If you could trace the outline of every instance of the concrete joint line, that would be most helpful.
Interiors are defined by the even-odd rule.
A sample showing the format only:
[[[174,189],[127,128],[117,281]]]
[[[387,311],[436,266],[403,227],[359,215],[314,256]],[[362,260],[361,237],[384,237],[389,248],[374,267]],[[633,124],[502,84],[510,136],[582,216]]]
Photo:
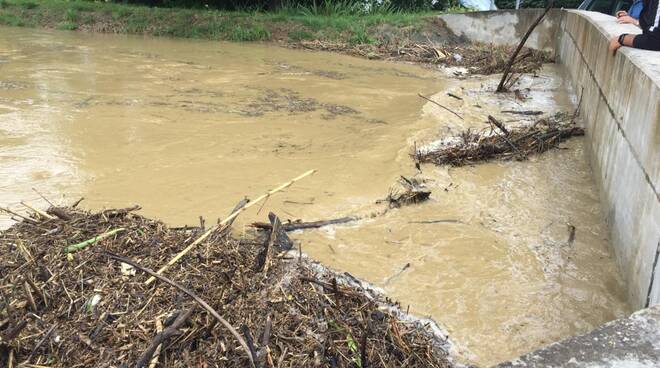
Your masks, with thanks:
[[[652,266],[650,279],[649,286],[647,294],[646,303],[645,307],[647,308],[650,307],[650,302],[651,294],[653,287],[655,275],[655,271],[660,257],[660,242],[659,240],[657,247],[653,264]]]
[[[565,27],[563,27],[564,34],[567,34],[581,58],[591,78],[597,87],[599,94],[605,103],[611,116],[617,125],[617,128],[620,132],[640,169],[644,175],[645,179],[650,186],[654,193],[658,202],[660,202],[660,194],[651,179],[649,175],[644,168],[640,159],[632,148],[633,146],[629,140],[622,126],[613,109],[610,105],[588,62],[571,33],[566,31]]]

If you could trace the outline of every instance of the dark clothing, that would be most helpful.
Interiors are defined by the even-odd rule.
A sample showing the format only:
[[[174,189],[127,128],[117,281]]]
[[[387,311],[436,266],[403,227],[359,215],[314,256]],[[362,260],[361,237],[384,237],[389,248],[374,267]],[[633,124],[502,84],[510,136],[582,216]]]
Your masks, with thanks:
[[[653,50],[660,51],[660,0],[644,0],[644,7],[640,15],[639,22],[641,28],[643,32],[642,34],[636,36],[633,43],[633,47],[641,49]]]

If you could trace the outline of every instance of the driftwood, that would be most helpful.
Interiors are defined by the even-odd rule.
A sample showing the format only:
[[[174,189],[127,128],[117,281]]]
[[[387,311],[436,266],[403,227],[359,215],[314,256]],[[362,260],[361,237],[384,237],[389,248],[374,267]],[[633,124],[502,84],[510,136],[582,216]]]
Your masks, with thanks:
[[[354,217],[343,217],[341,218],[309,222],[296,221],[292,222],[288,222],[281,225],[281,230],[287,232],[291,231],[309,229],[318,228],[331,225],[340,224],[351,222],[358,219]],[[251,224],[251,226],[259,229],[268,230],[272,229],[272,224],[261,222],[256,222]]]
[[[178,316],[171,325],[167,327],[162,331],[156,334],[148,347],[140,357],[134,366],[137,368],[142,368],[147,366],[151,361],[154,354],[159,348],[163,344],[169,339],[179,334],[179,330],[189,318],[192,314],[196,306],[192,306],[186,310],[179,312]]]

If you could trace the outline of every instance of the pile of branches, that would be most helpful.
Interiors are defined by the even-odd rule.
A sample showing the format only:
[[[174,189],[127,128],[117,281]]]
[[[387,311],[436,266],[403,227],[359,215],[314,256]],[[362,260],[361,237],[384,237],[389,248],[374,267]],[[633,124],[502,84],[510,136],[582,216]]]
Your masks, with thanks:
[[[490,44],[442,45],[431,43],[391,42],[372,45],[366,44],[352,45],[348,44],[316,40],[314,41],[301,41],[300,45],[293,45],[309,49],[344,53],[365,58],[412,62],[430,65],[458,66],[467,68],[470,73],[487,75],[499,73],[504,71],[511,55],[514,51],[515,46],[498,46]],[[547,52],[524,48],[512,67],[511,73],[532,73],[540,70],[543,64],[554,61]]]
[[[148,273],[152,274],[205,232],[203,223],[200,227],[168,228],[164,223],[136,215],[133,208],[92,213],[71,207],[34,212],[0,233],[0,366],[97,367],[376,367],[450,367],[446,352],[446,340],[431,331],[432,325],[406,317],[393,303],[346,274],[340,275],[308,260],[294,250],[286,252],[292,245],[275,230],[260,236],[238,239],[231,237],[227,227],[218,227],[196,247],[151,283],[146,283]],[[279,219],[271,215],[272,228],[279,227]]]
[[[557,147],[562,142],[571,137],[584,135],[584,129],[575,124],[575,114],[571,116],[565,113],[558,113],[551,117],[539,119],[533,124],[517,128],[507,129],[503,123],[489,115],[490,129],[478,132],[469,129],[461,133],[460,137],[453,137],[438,147],[430,150],[419,149],[413,154],[416,162],[429,163],[440,165],[462,166],[495,159],[508,160],[525,160],[531,155],[538,154]]]

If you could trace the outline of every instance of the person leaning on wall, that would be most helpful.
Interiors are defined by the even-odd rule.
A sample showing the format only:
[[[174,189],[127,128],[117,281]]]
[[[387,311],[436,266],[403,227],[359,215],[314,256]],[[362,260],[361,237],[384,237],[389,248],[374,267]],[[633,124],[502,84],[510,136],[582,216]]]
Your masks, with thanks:
[[[642,34],[635,35],[633,34],[623,34],[610,40],[609,49],[610,53],[614,54],[620,47],[625,46],[641,49],[660,51],[660,0],[643,0],[643,8],[640,14],[638,25],[642,30]]]
[[[634,0],[628,11],[619,10],[616,14],[617,22],[623,24],[632,24],[639,27],[639,20],[641,12],[644,6],[644,0]]]

